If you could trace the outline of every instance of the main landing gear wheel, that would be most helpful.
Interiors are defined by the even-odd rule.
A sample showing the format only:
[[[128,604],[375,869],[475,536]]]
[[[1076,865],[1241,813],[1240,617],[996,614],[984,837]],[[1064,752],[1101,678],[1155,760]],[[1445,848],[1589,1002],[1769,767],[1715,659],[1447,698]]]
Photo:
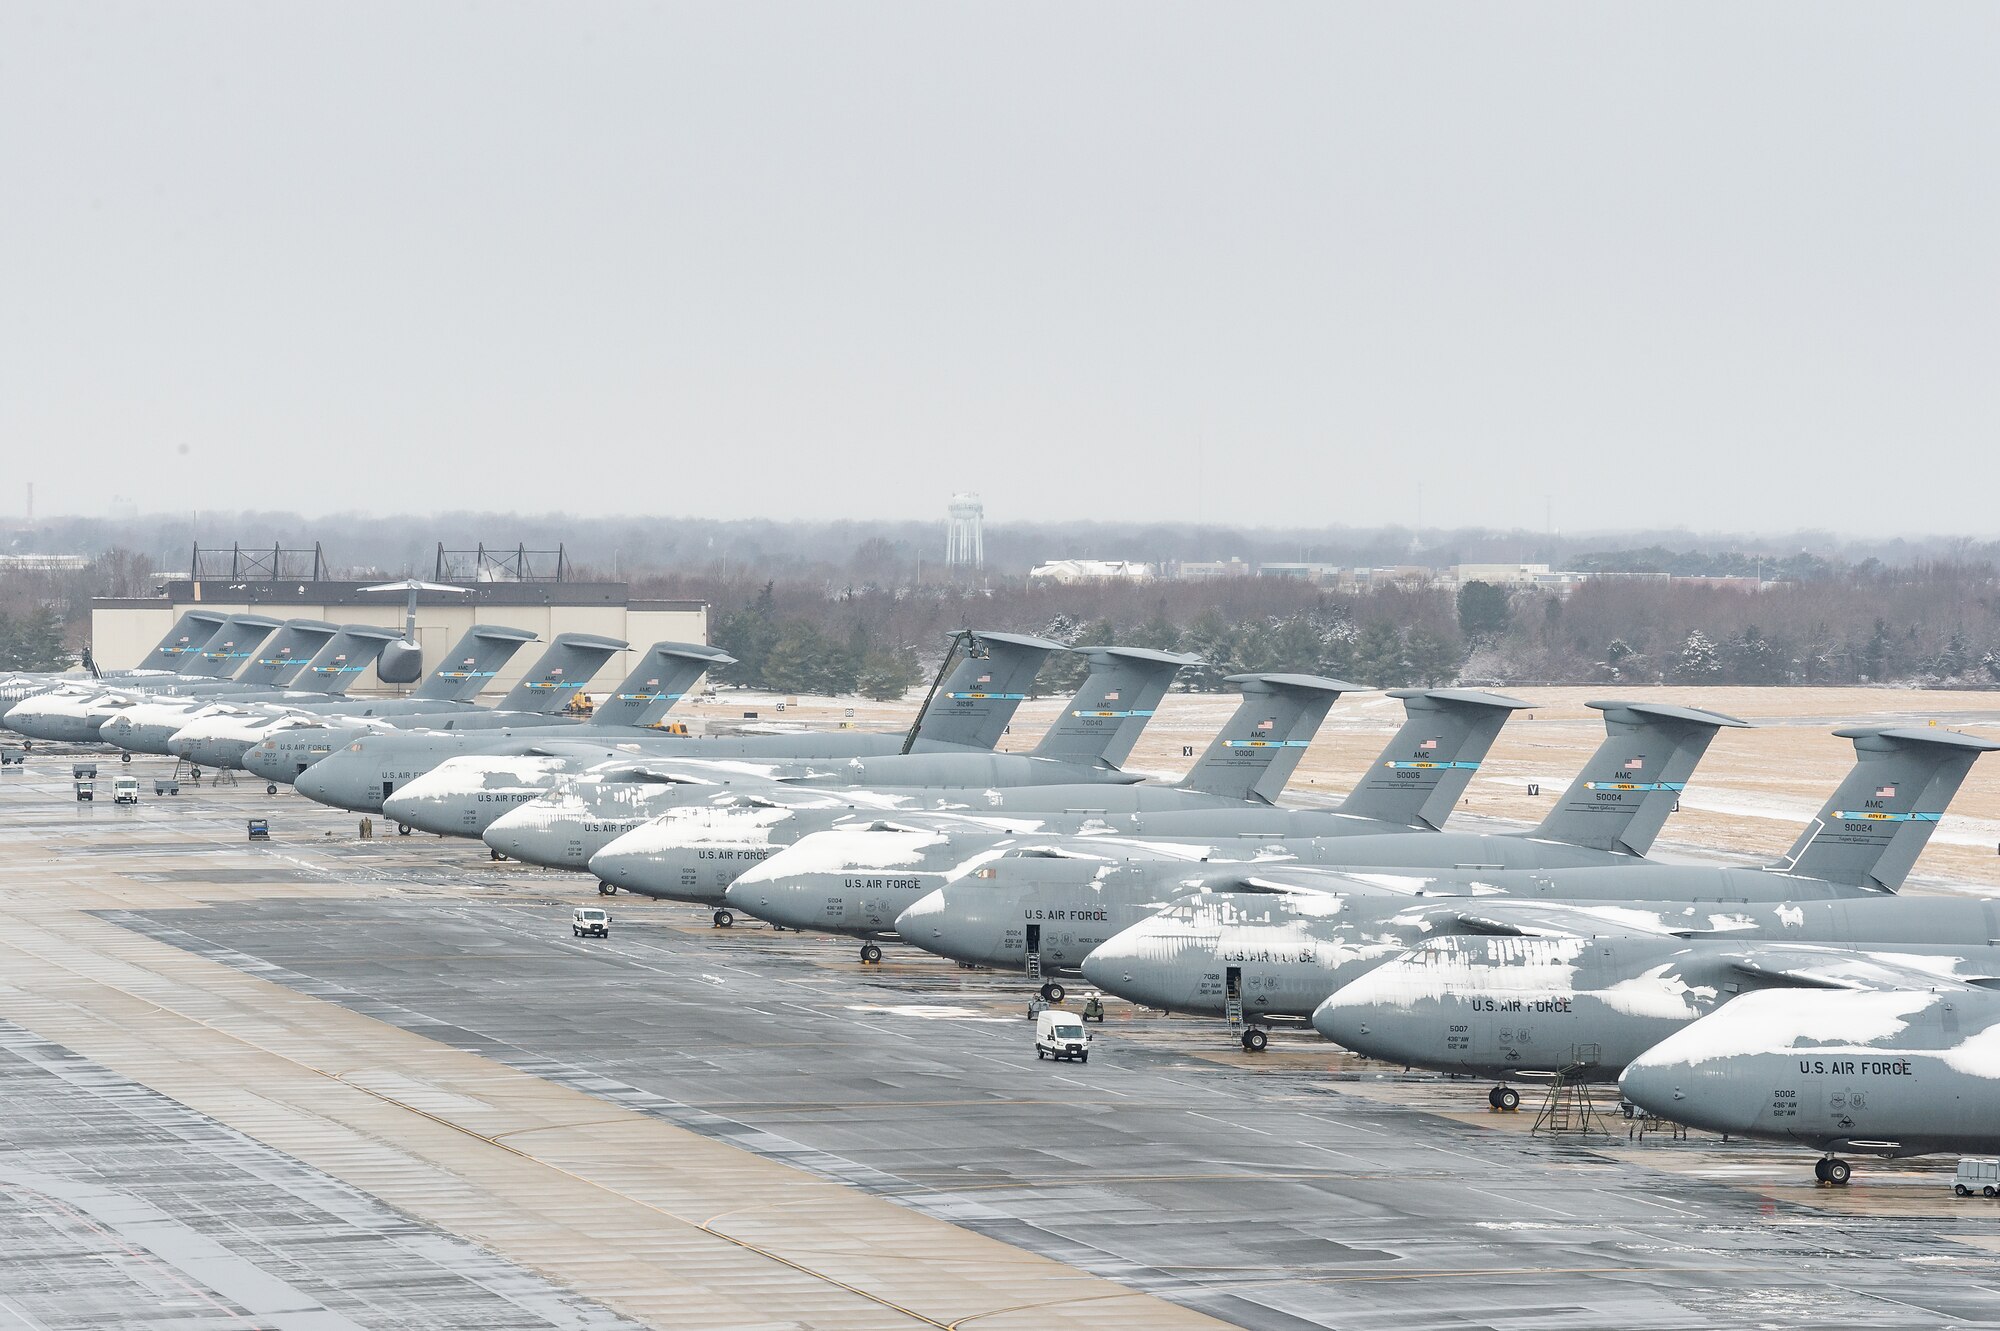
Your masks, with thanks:
[[[1048,981],[1041,984],[1039,992],[1041,997],[1051,1003],[1060,1004],[1066,996],[1066,991],[1063,985],[1054,981]]]
[[[1265,1050],[1268,1044],[1268,1033],[1261,1028],[1252,1026],[1243,1032],[1241,1038],[1242,1047],[1248,1052],[1261,1052]]]
[[[713,925],[717,928],[730,928],[733,924],[733,913],[725,908],[719,908],[713,912]]]
[[[1519,1109],[1520,1102],[1519,1091],[1509,1086],[1498,1086],[1491,1089],[1488,1096],[1490,1106],[1494,1109],[1511,1112]]]
[[[1834,1157],[1828,1157],[1816,1162],[1814,1169],[1815,1175],[1819,1181],[1835,1186],[1847,1186],[1851,1177],[1851,1167],[1848,1162]]]
[[[882,951],[879,945],[872,942],[868,942],[863,944],[860,950],[860,957],[863,964],[879,964],[882,959]]]

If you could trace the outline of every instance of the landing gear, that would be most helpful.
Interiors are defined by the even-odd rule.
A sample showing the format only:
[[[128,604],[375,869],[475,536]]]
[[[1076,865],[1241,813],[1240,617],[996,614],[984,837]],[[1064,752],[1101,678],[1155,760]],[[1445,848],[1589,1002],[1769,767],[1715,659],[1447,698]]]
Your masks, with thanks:
[[[597,892],[601,896],[615,895],[618,890],[616,886],[600,879],[597,885]]]
[[[728,928],[732,926],[734,920],[733,913],[726,908],[717,908],[713,914],[713,925],[717,928]]]
[[[1814,1169],[1815,1175],[1820,1182],[1835,1186],[1847,1186],[1851,1177],[1851,1166],[1847,1162],[1831,1155],[1816,1162]]]
[[[882,959],[882,950],[878,944],[871,942],[865,942],[860,949],[860,958],[862,963],[870,965],[879,964]]]
[[[1245,1029],[1241,1036],[1241,1044],[1246,1051],[1255,1053],[1264,1051],[1268,1044],[1268,1034],[1262,1027],[1252,1026]]]
[[[278,785],[274,782],[267,783],[266,792],[267,796],[275,796],[278,792]]]
[[[508,857],[496,849],[490,849],[489,853],[491,862],[505,862]]]
[[[120,755],[120,759],[121,763],[129,764],[132,760],[132,754],[128,751],[123,751]]]
[[[397,823],[397,834],[400,836],[410,836],[412,830],[410,825],[402,823]]]
[[[1039,993],[1042,998],[1053,1004],[1060,1004],[1066,995],[1066,991],[1063,985],[1055,981],[1046,981],[1040,986]]]
[[[1494,1109],[1509,1112],[1518,1110],[1520,1103],[1520,1093],[1514,1087],[1502,1085],[1492,1088],[1488,1095],[1489,1105]]]

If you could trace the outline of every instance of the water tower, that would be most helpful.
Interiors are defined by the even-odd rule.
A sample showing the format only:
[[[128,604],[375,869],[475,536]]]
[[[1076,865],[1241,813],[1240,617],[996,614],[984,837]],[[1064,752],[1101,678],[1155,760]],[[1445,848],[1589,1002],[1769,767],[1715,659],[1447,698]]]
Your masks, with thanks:
[[[976,494],[959,493],[952,496],[948,510],[946,563],[951,570],[976,572],[983,567],[983,505]]]

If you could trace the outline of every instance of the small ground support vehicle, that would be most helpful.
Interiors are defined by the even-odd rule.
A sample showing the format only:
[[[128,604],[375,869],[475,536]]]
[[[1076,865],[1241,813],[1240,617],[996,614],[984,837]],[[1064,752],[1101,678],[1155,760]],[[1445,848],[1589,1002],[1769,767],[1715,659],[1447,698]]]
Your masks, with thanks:
[[[1072,1059],[1081,1062],[1088,1062],[1091,1036],[1076,1013],[1064,1009],[1051,1007],[1037,1014],[1036,1038],[1035,1042],[1038,1058]]]
[[[608,938],[611,918],[603,908],[591,906],[575,907],[572,920],[574,936]]]
[[[2000,1197],[2000,1160],[1966,1158],[1959,1161],[1953,1187],[1954,1195],[1965,1198],[1976,1193],[1987,1198]]]
[[[135,777],[121,775],[113,781],[114,804],[125,805],[137,805],[139,801],[139,783]]]
[[[268,819],[257,818],[247,819],[247,839],[251,841],[267,841],[271,838]]]

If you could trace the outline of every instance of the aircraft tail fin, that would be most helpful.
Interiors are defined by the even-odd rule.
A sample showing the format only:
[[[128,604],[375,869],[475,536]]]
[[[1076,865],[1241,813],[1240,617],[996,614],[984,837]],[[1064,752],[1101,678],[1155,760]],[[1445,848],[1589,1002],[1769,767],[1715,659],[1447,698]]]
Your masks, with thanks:
[[[371,625],[349,624],[340,627],[311,659],[300,673],[298,684],[300,689],[336,697],[345,695],[352,685],[375,661],[387,646],[398,639],[396,631]]]
[[[969,631],[963,634],[961,658],[922,714],[908,747],[910,752],[933,752],[943,750],[992,750],[1005,732],[1040,667],[1049,655],[1064,648],[1048,639],[1009,633]]]
[[[1522,700],[1476,689],[1392,690],[1389,695],[1404,700],[1406,721],[1350,795],[1340,804],[1340,812],[1434,831],[1442,827],[1512,712],[1533,705]]]
[[[642,653],[635,669],[609,698],[595,708],[589,723],[594,726],[654,726],[685,696],[692,691],[708,670],[734,663],[736,659],[716,648],[701,644],[661,641]]]
[[[280,621],[265,616],[252,614],[233,614],[226,617],[214,636],[180,666],[181,673],[200,678],[221,680],[231,678],[248,665],[258,648],[280,625]]]
[[[1231,675],[1224,682],[1236,685],[1244,696],[1241,704],[1176,788],[1230,799],[1276,803],[1335,699],[1342,693],[1364,691],[1364,686],[1317,676],[1281,673]]]
[[[223,614],[205,610],[190,610],[182,613],[168,632],[134,668],[143,671],[160,670],[182,672],[197,658],[202,647],[213,638],[227,618]]]
[[[1199,657],[1144,649],[1109,646],[1081,646],[1071,649],[1087,658],[1090,670],[1077,691],[1032,753],[1037,757],[1116,768],[1124,763],[1179,670],[1199,663]]]
[[[1859,727],[1834,731],[1835,735],[1853,740],[1857,763],[1781,862],[1780,871],[1841,884],[1892,891],[1900,888],[1979,754],[2000,748],[2000,743],[1938,728]]]
[[[289,686],[311,660],[339,631],[336,625],[322,621],[296,619],[287,621],[254,654],[251,661],[236,677],[238,683],[260,685],[281,689]]]
[[[1607,736],[1566,791],[1557,806],[1528,836],[1641,857],[1646,855],[1715,734],[1721,728],[1747,728],[1748,723],[1718,713],[1666,704],[1595,700],[1585,705],[1603,711]]]
[[[528,631],[505,626],[476,624],[467,630],[411,695],[420,699],[469,703],[493,680],[522,645],[535,639],[536,635]]]
[[[568,632],[557,635],[534,664],[496,705],[496,710],[552,715],[567,711],[580,692],[615,654],[630,645],[619,639],[584,633]]]

